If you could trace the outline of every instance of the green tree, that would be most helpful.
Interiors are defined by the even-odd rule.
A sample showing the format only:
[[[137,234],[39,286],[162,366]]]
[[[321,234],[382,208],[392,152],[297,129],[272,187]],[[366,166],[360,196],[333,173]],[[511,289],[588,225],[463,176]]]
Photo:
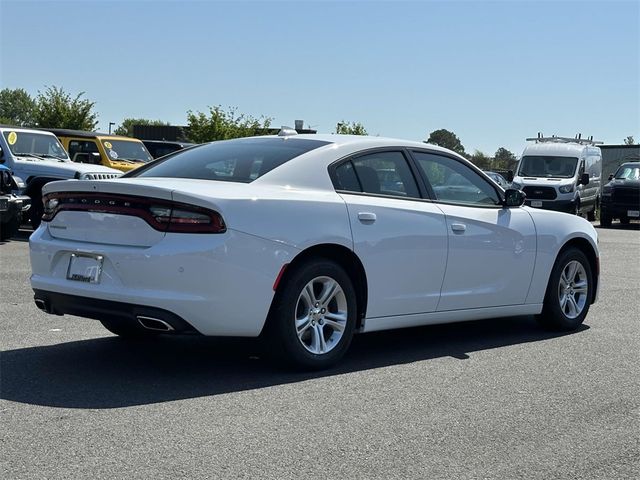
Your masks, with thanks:
[[[36,106],[36,101],[22,88],[14,89],[5,88],[0,91],[0,123],[18,126],[32,126],[34,123],[34,113]]]
[[[493,163],[491,158],[483,153],[477,150],[473,154],[469,156],[469,160],[479,168],[485,170],[491,169]]]
[[[517,163],[516,156],[510,151],[504,147],[500,147],[495,153],[494,157],[493,168],[505,170],[514,170]]]
[[[53,86],[46,89],[44,93],[39,92],[36,100],[35,121],[38,126],[48,128],[63,128],[85,130],[94,130],[97,125],[97,113],[93,111],[95,103],[87,99],[82,98],[85,92],[81,92],[73,98],[60,87]]]
[[[152,120],[141,118],[125,118],[119,126],[115,129],[114,134],[124,136],[133,137],[133,125],[168,126],[171,124],[160,120]]]
[[[624,144],[627,145],[635,145],[636,143],[633,136],[627,136],[624,140]]]
[[[219,105],[213,107],[209,107],[209,113],[187,111],[187,115],[189,130],[189,137],[191,141],[198,143],[258,135],[265,135],[270,133],[269,128],[273,118],[263,116],[256,118],[250,115],[238,114],[236,108],[228,108],[225,110]]]
[[[423,143],[427,143],[440,146],[451,150],[462,155],[465,155],[465,150],[459,138],[452,132],[445,129],[440,129],[430,133],[429,138]]]
[[[346,122],[343,120],[337,124],[336,129],[336,134],[359,135],[368,135],[368,134],[364,126],[359,122]]]

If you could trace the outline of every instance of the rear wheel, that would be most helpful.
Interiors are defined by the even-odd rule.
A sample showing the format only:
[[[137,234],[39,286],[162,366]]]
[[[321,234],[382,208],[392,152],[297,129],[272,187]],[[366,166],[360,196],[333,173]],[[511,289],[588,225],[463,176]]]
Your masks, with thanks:
[[[153,336],[158,334],[156,332],[145,329],[136,323],[124,321],[106,320],[100,320],[103,326],[110,332],[123,338],[134,339],[139,339]]]
[[[269,319],[268,330],[269,349],[282,361],[297,368],[316,370],[326,368],[338,362],[345,355],[353,336],[357,312],[355,291],[351,280],[342,267],[333,261],[322,259],[314,259],[301,265],[288,275],[284,283],[279,290]]]
[[[592,295],[592,274],[589,262],[585,254],[576,248],[570,248],[560,253],[560,254],[553,268],[547,289],[542,313],[537,316],[537,320],[546,327],[555,330],[567,331],[576,329],[584,321],[590,306]]]
[[[41,222],[44,211],[44,207],[42,201],[40,192],[32,197],[32,204],[29,210],[29,218],[33,229],[36,230],[39,226]]]
[[[19,231],[19,226],[18,217],[14,217],[9,220],[0,224],[0,240],[6,240],[10,238],[15,235]]]

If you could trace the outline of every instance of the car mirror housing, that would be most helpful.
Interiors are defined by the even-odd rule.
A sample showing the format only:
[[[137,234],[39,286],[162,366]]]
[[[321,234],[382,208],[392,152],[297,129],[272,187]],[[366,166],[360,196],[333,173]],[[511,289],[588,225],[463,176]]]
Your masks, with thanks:
[[[526,196],[524,192],[520,190],[510,188],[505,190],[505,193],[503,205],[507,207],[518,207],[523,205],[525,200]]]
[[[612,173],[610,173],[608,177],[609,182],[610,181],[614,178],[614,174]]]
[[[508,170],[507,173],[507,178],[506,178],[508,182],[512,182],[514,178],[514,174],[513,170]]]
[[[581,175],[579,183],[583,185],[588,185],[589,183],[589,174],[585,172]]]

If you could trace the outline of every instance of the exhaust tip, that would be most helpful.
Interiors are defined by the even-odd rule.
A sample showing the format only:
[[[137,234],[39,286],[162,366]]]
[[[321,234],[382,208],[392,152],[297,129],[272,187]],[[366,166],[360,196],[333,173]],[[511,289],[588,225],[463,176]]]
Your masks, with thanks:
[[[49,311],[47,307],[46,301],[43,299],[36,298],[35,300],[34,298],[35,305],[41,310],[45,312],[49,313]]]
[[[151,317],[145,316],[136,316],[137,319],[141,326],[146,329],[155,331],[166,332],[175,331],[175,328],[167,322],[163,320]]]

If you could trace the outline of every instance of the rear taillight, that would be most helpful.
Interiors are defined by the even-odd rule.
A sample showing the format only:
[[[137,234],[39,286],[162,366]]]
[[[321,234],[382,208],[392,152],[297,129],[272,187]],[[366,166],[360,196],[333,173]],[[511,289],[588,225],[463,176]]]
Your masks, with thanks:
[[[158,199],[131,196],[88,193],[55,193],[47,195],[43,198],[44,210],[43,221],[47,222],[52,220],[60,211],[83,211],[107,213],[140,217],[153,228],[163,232],[188,233],[222,233],[226,232],[226,226],[221,216],[218,212],[201,207]]]

